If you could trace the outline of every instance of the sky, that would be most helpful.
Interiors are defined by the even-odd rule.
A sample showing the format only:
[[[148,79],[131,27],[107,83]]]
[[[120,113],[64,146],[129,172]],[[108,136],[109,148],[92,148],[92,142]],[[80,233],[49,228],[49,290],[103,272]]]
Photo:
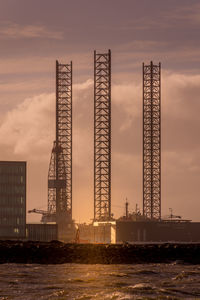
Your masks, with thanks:
[[[162,140],[162,216],[170,215],[169,208],[173,208],[173,213],[194,221],[200,221],[200,204],[199,193],[200,171],[200,118],[199,114],[200,108],[200,1],[194,0],[75,0],[0,0],[0,160],[27,160],[27,209],[47,209],[47,184],[48,168],[53,142],[55,138],[55,60],[65,63],[73,61],[73,218],[78,222],[89,222],[93,217],[93,55],[93,51],[104,52],[111,48],[112,56],[112,210],[116,218],[125,213],[125,200],[127,196],[130,211],[135,210],[136,203],[142,211],[142,62],[148,64],[152,59],[154,63],[161,62],[161,72]],[[27,214],[28,222],[40,221],[40,215]]]

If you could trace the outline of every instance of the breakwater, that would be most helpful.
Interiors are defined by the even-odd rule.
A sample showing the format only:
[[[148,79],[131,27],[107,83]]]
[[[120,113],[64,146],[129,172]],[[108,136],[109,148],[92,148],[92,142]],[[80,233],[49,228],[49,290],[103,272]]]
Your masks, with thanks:
[[[50,264],[75,263],[92,264],[126,264],[149,263],[168,263],[176,261],[183,263],[200,264],[200,243],[183,244],[181,243],[147,244],[66,244],[58,241],[46,242],[18,241],[0,241],[0,263],[27,263]]]

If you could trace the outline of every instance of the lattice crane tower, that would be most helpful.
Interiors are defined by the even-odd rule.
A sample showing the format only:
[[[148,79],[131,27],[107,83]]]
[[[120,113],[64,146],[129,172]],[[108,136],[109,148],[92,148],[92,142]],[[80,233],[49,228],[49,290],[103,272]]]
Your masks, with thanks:
[[[109,49],[108,53],[97,53],[94,50],[94,219],[99,221],[104,220],[111,220],[111,52]]]
[[[148,218],[153,219],[161,219],[161,64],[155,65],[151,61],[149,65],[143,65],[143,215]]]

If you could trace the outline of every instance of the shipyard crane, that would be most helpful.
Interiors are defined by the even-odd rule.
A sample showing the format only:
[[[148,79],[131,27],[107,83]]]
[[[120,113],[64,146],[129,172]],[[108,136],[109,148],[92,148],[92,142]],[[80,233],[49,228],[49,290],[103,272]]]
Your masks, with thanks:
[[[72,214],[72,61],[68,64],[63,64],[56,61],[56,138],[53,144],[50,161],[48,175],[48,207],[47,211],[35,209],[30,210],[29,212],[42,214],[41,222],[51,222],[53,221],[57,223],[58,227],[59,236],[64,236],[67,227],[73,227]]]
[[[31,209],[33,210],[28,210],[28,213],[33,213],[40,214],[42,215],[41,222],[43,223],[52,222],[56,222],[56,215],[47,211],[38,209]]]

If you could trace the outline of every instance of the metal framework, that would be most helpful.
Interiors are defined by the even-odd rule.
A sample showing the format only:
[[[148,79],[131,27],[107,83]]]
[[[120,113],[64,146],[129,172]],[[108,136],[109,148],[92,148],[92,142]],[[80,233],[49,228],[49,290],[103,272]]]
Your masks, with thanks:
[[[99,54],[94,51],[94,220],[111,220],[111,52],[109,49],[107,53]]]
[[[56,141],[54,141],[54,145],[52,150],[50,162],[49,166],[48,181],[48,211],[51,215],[55,215],[55,219],[56,218],[56,214],[60,215],[64,210],[65,212],[67,208],[66,205],[66,171],[65,166],[63,162],[63,152],[61,146],[57,145]]]
[[[67,214],[72,219],[72,62],[69,64],[61,64],[56,60],[56,140],[53,147],[49,169],[48,182],[48,210],[57,215],[58,217]]]
[[[161,219],[161,64],[155,65],[151,61],[149,65],[143,65],[143,215],[148,218],[153,219]]]

